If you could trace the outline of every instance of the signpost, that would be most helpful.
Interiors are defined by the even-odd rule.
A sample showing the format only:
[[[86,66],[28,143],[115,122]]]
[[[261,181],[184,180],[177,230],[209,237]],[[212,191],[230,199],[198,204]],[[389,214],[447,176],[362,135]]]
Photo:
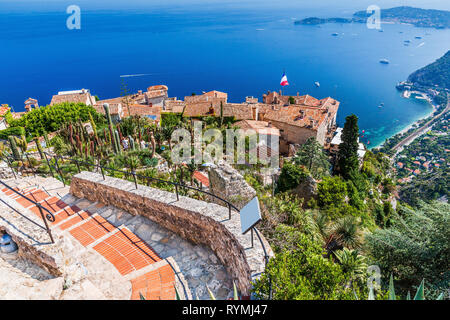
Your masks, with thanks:
[[[260,222],[262,218],[260,209],[259,205],[259,201],[257,197],[255,197],[243,208],[240,211],[241,226],[242,234],[246,234],[250,229],[251,233],[251,242],[253,248],[253,228]]]

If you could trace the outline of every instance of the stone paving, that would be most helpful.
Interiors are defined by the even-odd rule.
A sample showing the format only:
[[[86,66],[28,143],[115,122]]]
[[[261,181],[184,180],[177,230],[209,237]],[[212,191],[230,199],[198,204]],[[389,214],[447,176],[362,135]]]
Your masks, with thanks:
[[[69,194],[69,188],[54,179],[38,177],[29,177],[7,181],[12,187],[27,188],[34,191],[38,201],[45,202],[48,207],[62,215],[61,208],[51,207],[59,203],[52,196],[61,200],[69,206],[75,206],[85,212],[89,212],[89,218],[97,214],[116,227],[126,228],[148,244],[159,256],[164,264],[154,263],[155,267],[150,266],[131,273],[135,278],[120,279],[119,272],[113,270],[113,265],[104,259],[100,260],[92,247],[87,248],[63,235],[68,233],[62,228],[65,224],[70,233],[81,221],[76,221],[76,215],[70,218],[74,223],[58,220],[52,228],[57,246],[61,246],[66,258],[68,265],[62,276],[53,278],[49,273],[30,262],[22,259],[13,263],[2,260],[0,264],[0,272],[6,275],[3,279],[16,279],[3,286],[3,291],[7,288],[18,288],[15,295],[8,295],[13,299],[34,299],[122,299],[131,293],[131,298],[139,299],[137,291],[145,280],[147,286],[152,285],[149,281],[150,275],[156,273],[164,281],[170,263],[179,274],[181,282],[188,285],[188,298],[210,299],[206,287],[207,285],[218,299],[225,299],[232,296],[232,281],[225,269],[211,250],[205,246],[192,244],[144,217],[131,215],[117,208],[103,205],[83,199],[79,199]],[[54,246],[38,239],[33,241],[50,254],[55,252]],[[24,223],[22,218],[9,207],[5,217],[18,216],[13,224]],[[36,288],[25,294],[22,290],[24,286]],[[49,238],[45,232],[38,232],[43,239]],[[155,297],[153,292],[147,291],[148,298]],[[35,190],[45,190],[46,195],[41,195]],[[41,293],[46,285],[49,289],[48,293]],[[38,222],[43,222],[35,217],[30,217]],[[177,290],[183,290],[178,283]],[[5,203],[1,203],[2,208],[6,208]],[[8,205],[13,205],[10,198]],[[132,281],[126,284],[124,280]],[[159,298],[169,298],[167,295]],[[11,225],[12,220],[6,222]]]
[[[224,267],[218,260],[214,253],[208,248],[202,245],[195,245],[153,222],[147,218],[140,216],[134,216],[120,209],[110,206],[106,206],[84,199],[79,199],[69,194],[62,198],[62,200],[73,204],[82,209],[92,213],[96,213],[105,218],[108,222],[117,227],[121,225],[125,226],[148,244],[164,259],[171,257],[176,261],[188,285],[194,299],[210,299],[206,286],[211,290],[217,299],[226,299],[232,296],[233,285],[231,278],[226,271]]]
[[[0,253],[0,259],[3,261],[0,263],[3,268],[10,269],[16,269],[26,275],[30,277],[39,281],[49,280],[55,278],[45,270],[29,260],[19,256],[17,253],[13,254],[8,254]]]

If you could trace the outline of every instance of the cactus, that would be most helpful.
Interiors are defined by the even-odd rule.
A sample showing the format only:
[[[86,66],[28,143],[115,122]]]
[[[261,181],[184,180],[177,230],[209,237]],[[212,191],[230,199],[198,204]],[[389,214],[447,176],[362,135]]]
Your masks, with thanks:
[[[113,149],[116,154],[120,154],[121,153],[119,136],[118,134],[116,135],[117,129],[114,133],[113,130],[113,124],[110,113],[109,106],[106,102],[103,106],[105,111],[106,116],[110,133],[111,141],[110,143],[113,145]]]
[[[15,160],[19,160],[21,157],[18,149],[16,143],[15,137],[13,136],[9,136],[8,139],[9,140],[12,152],[15,159]]]
[[[118,154],[121,154],[122,152],[122,147],[121,149],[119,134],[117,130],[115,130],[114,133],[116,148]]]
[[[96,125],[93,118],[91,113],[89,111],[89,115],[90,123],[92,127],[94,134],[94,136],[97,136],[97,130]]]
[[[143,141],[142,136],[141,130],[139,129],[138,135],[139,139],[138,148],[141,149],[141,142]]]
[[[94,157],[95,153],[94,145],[94,141],[90,141],[90,146],[91,156]]]
[[[221,100],[220,107],[220,127],[224,126],[223,125],[223,118],[224,120],[223,113],[223,104]]]
[[[38,138],[34,138],[34,141],[38,150],[41,160],[45,159],[44,158],[44,154],[42,148],[42,147]]]
[[[123,141],[124,138],[121,132],[120,126],[118,124],[117,129],[119,134],[120,140],[118,141]]]
[[[150,138],[152,147],[152,153],[151,157],[154,158],[155,156],[156,148],[156,144],[153,132],[151,130],[150,134]]]
[[[16,138],[16,143],[18,147],[22,150],[22,153],[25,153],[27,150],[28,144],[24,135],[22,135],[20,139],[18,138]]]
[[[135,147],[135,142],[132,136],[130,134],[128,137],[130,144],[130,148],[131,150],[135,150],[136,146]]]
[[[81,155],[82,153],[82,143],[80,137],[79,139],[79,135],[77,135],[75,136],[76,140],[76,144],[77,148],[76,150],[78,155]]]
[[[47,132],[44,130],[43,135],[44,139],[46,143],[46,147],[48,148],[50,147],[50,143]]]
[[[108,124],[112,126],[113,125],[111,117],[109,108],[109,104],[106,103],[104,104],[103,105],[105,112],[105,114]]]

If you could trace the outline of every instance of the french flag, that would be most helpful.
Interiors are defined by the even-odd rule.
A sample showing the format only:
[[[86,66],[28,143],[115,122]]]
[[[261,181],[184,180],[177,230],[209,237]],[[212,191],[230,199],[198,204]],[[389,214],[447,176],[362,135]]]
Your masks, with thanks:
[[[285,86],[289,85],[287,77],[285,73],[284,72],[280,83],[281,86]]]

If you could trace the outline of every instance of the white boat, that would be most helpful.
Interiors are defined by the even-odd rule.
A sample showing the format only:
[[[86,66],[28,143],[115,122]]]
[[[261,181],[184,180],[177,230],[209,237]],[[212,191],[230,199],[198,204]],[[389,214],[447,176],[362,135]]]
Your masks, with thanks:
[[[385,59],[381,59],[379,62],[383,64],[389,64],[390,63],[389,60]]]
[[[320,87],[320,83],[319,82],[315,82],[316,87]]]

